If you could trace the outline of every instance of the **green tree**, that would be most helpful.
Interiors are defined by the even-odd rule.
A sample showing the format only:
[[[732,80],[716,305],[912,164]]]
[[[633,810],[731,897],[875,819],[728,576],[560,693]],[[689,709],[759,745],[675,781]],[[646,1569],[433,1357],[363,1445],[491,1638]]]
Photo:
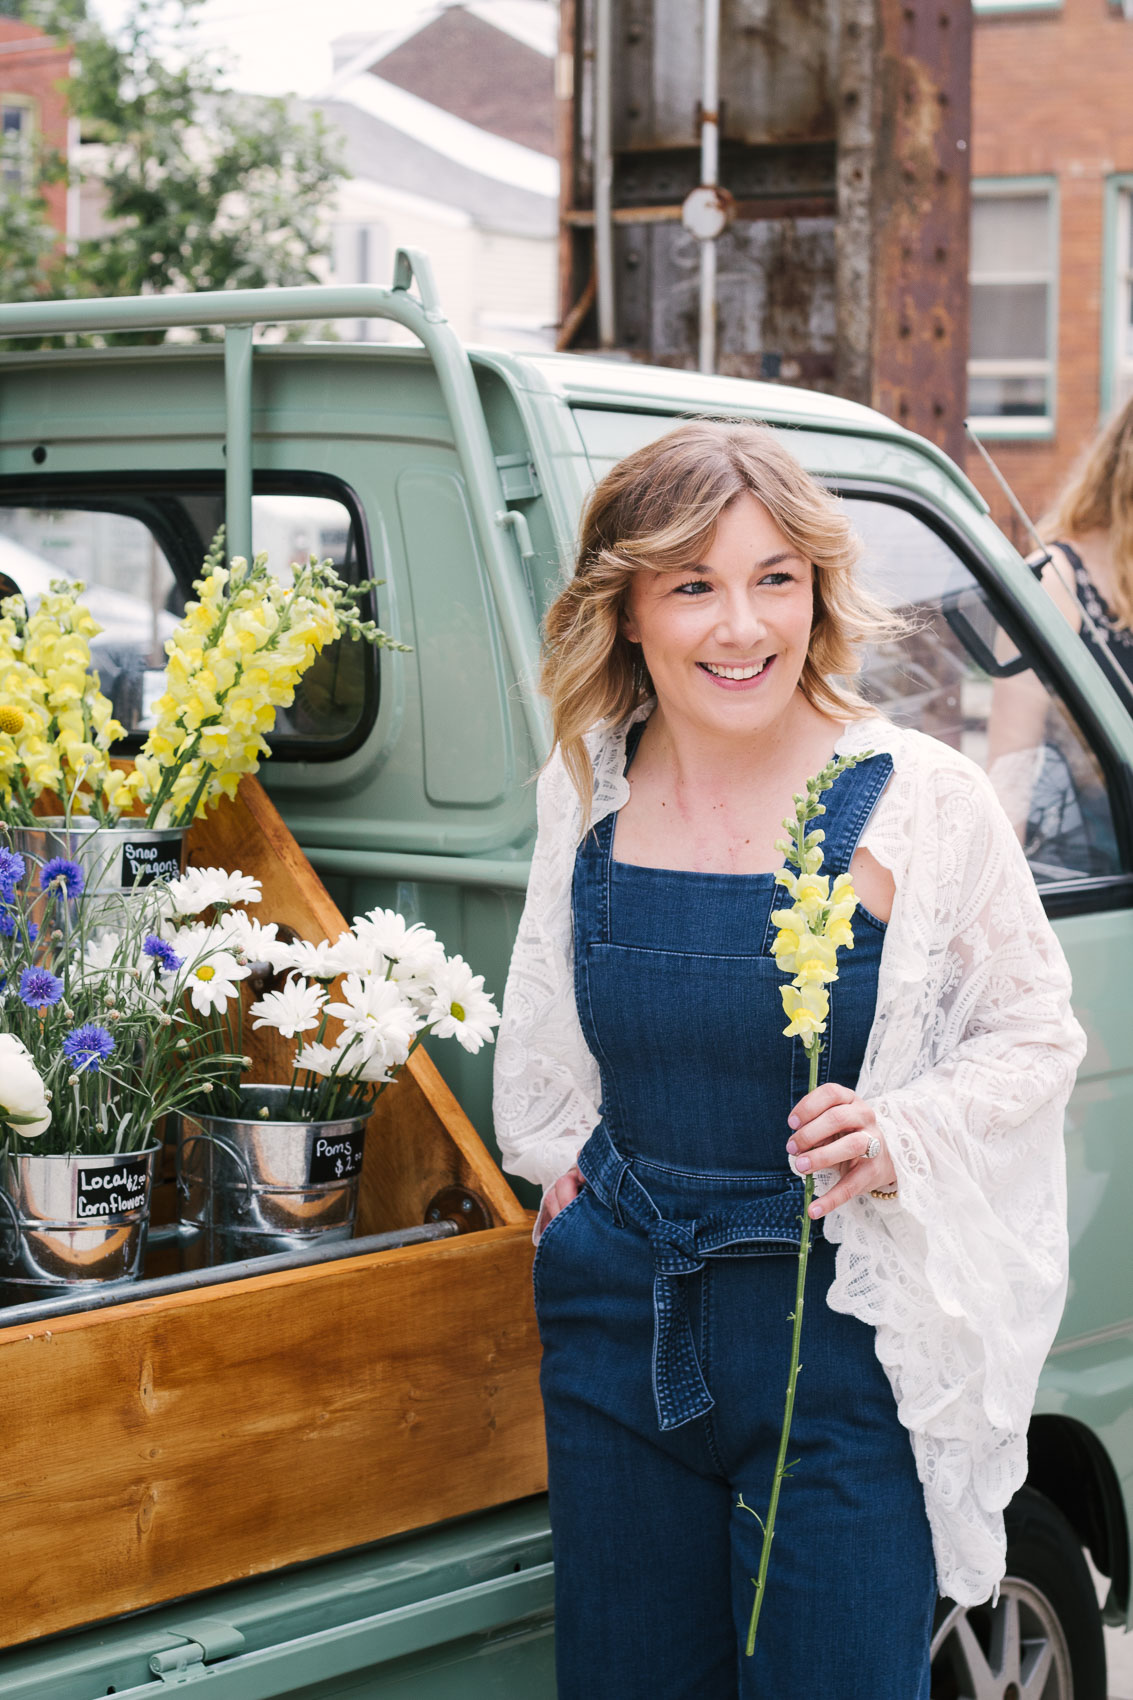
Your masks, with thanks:
[[[111,38],[87,13],[84,0],[0,0],[0,10],[24,17],[74,42],[79,66],[68,87],[71,110],[79,119],[89,161],[80,169],[101,190],[106,233],[65,250],[45,227],[42,186],[62,168],[57,158],[40,159],[37,181],[26,194],[0,201],[0,273],[6,300],[27,300],[49,295],[80,297],[309,283],[317,280],[312,262],[327,252],[326,207],[344,173],[333,136],[319,116],[297,115],[285,100],[243,95],[224,87],[222,66],[195,41],[196,14],[202,0],[134,0],[122,32]]]

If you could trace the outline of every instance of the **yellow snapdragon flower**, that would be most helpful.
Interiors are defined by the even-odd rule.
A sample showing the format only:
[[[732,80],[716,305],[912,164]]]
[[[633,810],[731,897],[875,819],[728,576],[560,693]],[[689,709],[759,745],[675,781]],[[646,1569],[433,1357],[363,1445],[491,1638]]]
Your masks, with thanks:
[[[806,1042],[813,1042],[815,1038],[825,1032],[829,1009],[829,995],[824,986],[809,984],[800,988],[793,982],[779,987],[784,1009],[789,1025],[783,1030],[786,1037],[801,1037]]]
[[[791,907],[774,910],[770,919],[777,930],[771,949],[780,970],[792,976],[792,984],[780,988],[788,1021],[784,1036],[801,1037],[812,1056],[828,1015],[829,1001],[825,988],[838,978],[837,950],[853,948],[852,917],[859,905],[850,873],[838,874],[833,881],[821,872],[823,832],[807,830],[812,819],[825,811],[817,799],[848,763],[836,761],[808,785],[807,796],[795,798],[797,818],[784,823],[791,837],[778,842],[796,871],[788,867],[776,871],[775,880],[792,899]]]
[[[182,621],[167,643],[166,688],[153,707],[154,722],[137,763],[132,788],[120,787],[116,795],[141,797],[148,805],[149,824],[188,824],[221,795],[233,796],[242,774],[255,772],[269,749],[266,739],[279,709],[291,706],[297,684],[323,648],[346,632],[388,646],[386,635],[359,618],[355,601],[365,587],[347,587],[328,562],[292,567],[293,582],[285,587],[268,569],[266,556],[232,558],[227,569],[221,564],[219,539],[213,546]]]
[[[111,776],[108,749],[123,733],[90,665],[90,639],[101,630],[81,601],[82,584],[54,582],[30,616],[22,596],[13,596],[0,601],[0,701],[20,716],[19,728],[5,733],[0,759],[0,797],[11,812],[30,819],[32,802],[46,789],[56,790],[77,813],[107,806]]]

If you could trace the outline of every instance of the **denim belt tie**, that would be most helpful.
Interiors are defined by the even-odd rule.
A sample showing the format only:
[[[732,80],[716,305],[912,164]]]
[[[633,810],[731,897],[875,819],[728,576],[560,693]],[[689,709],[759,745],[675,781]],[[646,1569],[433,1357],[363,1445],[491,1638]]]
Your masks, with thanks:
[[[660,1430],[670,1430],[707,1414],[715,1404],[700,1367],[689,1315],[686,1277],[700,1272],[711,1257],[768,1255],[798,1249],[804,1184],[793,1175],[736,1176],[761,1188],[757,1196],[713,1207],[694,1220],[672,1220],[665,1217],[601,1124],[578,1156],[578,1165],[595,1196],[611,1213],[619,1227],[628,1221],[648,1238],[654,1261],[654,1305],[653,1392]],[[712,1192],[717,1177],[704,1176],[701,1197]]]

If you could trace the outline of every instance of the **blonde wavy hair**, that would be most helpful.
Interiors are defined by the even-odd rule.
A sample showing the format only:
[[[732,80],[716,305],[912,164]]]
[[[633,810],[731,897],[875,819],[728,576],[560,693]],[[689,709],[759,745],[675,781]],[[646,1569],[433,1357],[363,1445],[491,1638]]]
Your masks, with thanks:
[[[1040,521],[1040,535],[1055,542],[1062,537],[1072,540],[1092,531],[1109,532],[1114,572],[1113,606],[1122,627],[1133,627],[1133,396],[1111,419],[1080,459],[1050,512]]]
[[[748,422],[699,420],[683,424],[619,462],[594,489],[583,516],[579,551],[573,577],[547,611],[541,688],[550,703],[554,738],[582,802],[584,822],[589,817],[594,773],[583,735],[596,726],[616,724],[654,693],[640,649],[623,635],[622,620],[631,579],[639,572],[677,572],[703,560],[724,509],[745,491],[760,499],[791,547],[814,566],[814,620],[800,687],[812,706],[841,719],[862,717],[876,711],[849,682],[860,668],[860,646],[895,636],[903,626],[856,582],[854,568],[863,549],[839,502],[820,486],[770,430]]]

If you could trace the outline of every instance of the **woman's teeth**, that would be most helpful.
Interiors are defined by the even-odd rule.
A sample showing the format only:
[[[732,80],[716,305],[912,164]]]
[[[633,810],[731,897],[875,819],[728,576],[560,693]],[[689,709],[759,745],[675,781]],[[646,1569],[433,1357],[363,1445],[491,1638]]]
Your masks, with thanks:
[[[765,658],[759,662],[745,667],[728,667],[705,663],[700,664],[706,671],[717,676],[732,680],[747,680],[757,676],[763,671],[769,658]]]

